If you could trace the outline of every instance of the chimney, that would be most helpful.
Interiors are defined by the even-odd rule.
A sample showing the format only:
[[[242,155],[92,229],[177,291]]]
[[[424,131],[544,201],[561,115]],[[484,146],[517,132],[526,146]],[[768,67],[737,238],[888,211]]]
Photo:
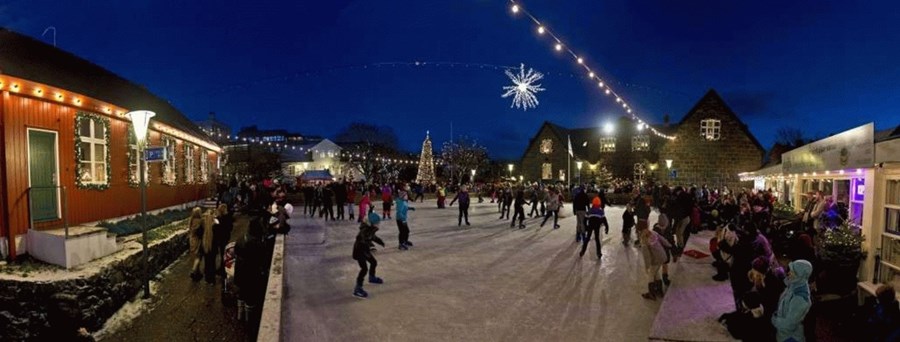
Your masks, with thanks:
[[[668,128],[670,125],[670,118],[669,114],[664,114],[663,120],[664,122],[664,127]]]

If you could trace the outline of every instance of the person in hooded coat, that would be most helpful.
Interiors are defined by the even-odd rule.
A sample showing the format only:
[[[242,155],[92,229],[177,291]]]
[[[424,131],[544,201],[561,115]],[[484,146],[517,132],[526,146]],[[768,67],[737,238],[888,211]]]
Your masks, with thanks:
[[[368,282],[375,284],[382,284],[384,280],[376,276],[377,261],[372,253],[370,246],[373,242],[385,247],[384,242],[375,233],[379,230],[378,225],[381,221],[380,216],[373,212],[368,214],[366,220],[360,225],[358,234],[356,237],[352,254],[353,259],[357,261],[360,268],[356,281],[356,286],[354,289],[353,295],[360,298],[367,298],[368,294],[363,288],[363,282],[368,272]]]
[[[576,216],[576,242],[580,242],[585,235],[585,221],[586,213],[590,204],[589,199],[583,186],[576,188],[572,203],[573,205],[573,210]]]
[[[805,341],[804,331],[802,323],[811,306],[811,295],[808,283],[809,276],[812,274],[812,264],[805,260],[796,260],[788,264],[788,274],[784,281],[786,287],[779,299],[778,307],[773,316],[771,321],[776,331],[776,340],[780,342],[787,341],[797,341],[801,342]]]
[[[223,203],[218,206],[216,210],[216,223],[213,230],[214,244],[213,248],[215,253],[219,258],[220,262],[216,272],[224,277],[225,273],[225,253],[226,245],[229,243],[233,229],[233,214],[229,211],[227,206]]]

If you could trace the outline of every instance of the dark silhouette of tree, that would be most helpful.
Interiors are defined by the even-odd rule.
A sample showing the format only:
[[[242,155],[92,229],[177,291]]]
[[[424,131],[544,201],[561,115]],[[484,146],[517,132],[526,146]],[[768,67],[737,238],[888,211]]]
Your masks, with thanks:
[[[810,141],[803,133],[800,129],[793,127],[780,127],[776,132],[776,142],[782,145],[795,148],[804,145]]]

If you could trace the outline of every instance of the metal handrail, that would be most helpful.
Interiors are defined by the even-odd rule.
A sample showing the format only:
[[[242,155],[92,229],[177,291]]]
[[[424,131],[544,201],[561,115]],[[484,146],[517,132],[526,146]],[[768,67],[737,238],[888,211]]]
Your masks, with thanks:
[[[66,190],[66,186],[38,186],[34,187],[30,187],[27,189],[28,203],[29,209],[28,213],[29,217],[29,229],[34,229],[34,221],[32,213],[33,209],[32,197],[31,195],[33,189],[60,189],[61,193],[60,195],[62,202],[62,211],[61,215],[64,223],[65,238],[68,239],[69,235],[68,212]]]

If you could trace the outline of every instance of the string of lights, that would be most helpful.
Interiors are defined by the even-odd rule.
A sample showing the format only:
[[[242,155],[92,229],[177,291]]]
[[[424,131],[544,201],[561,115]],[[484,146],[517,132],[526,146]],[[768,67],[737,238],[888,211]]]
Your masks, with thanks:
[[[202,130],[208,135],[213,138],[226,139],[230,142],[235,143],[251,143],[266,147],[270,147],[285,150],[310,151],[307,147],[289,143],[285,143],[266,141],[260,138],[253,138],[239,137],[235,135],[226,135],[206,130]],[[377,155],[373,157],[375,161],[399,164],[416,165],[420,162],[417,156],[416,159],[409,159],[394,157],[389,157]],[[364,160],[368,157],[361,154],[356,154],[348,152],[341,152],[340,157],[345,158],[360,158]],[[436,165],[442,164],[440,160],[435,160]]]
[[[568,53],[578,65],[584,69],[587,74],[588,81],[596,81],[599,89],[606,95],[615,98],[616,103],[621,105],[626,114],[638,123],[638,129],[642,130],[646,128],[656,135],[665,139],[674,140],[675,136],[665,134],[648,125],[644,120],[640,118],[629,103],[606,82],[590,67],[585,59],[570,48],[555,34],[546,27],[543,23],[530,13],[516,0],[509,0],[510,4],[510,9],[513,15],[523,15],[529,18],[536,26],[536,30],[539,36],[549,36],[553,42],[555,51],[559,53]]]

